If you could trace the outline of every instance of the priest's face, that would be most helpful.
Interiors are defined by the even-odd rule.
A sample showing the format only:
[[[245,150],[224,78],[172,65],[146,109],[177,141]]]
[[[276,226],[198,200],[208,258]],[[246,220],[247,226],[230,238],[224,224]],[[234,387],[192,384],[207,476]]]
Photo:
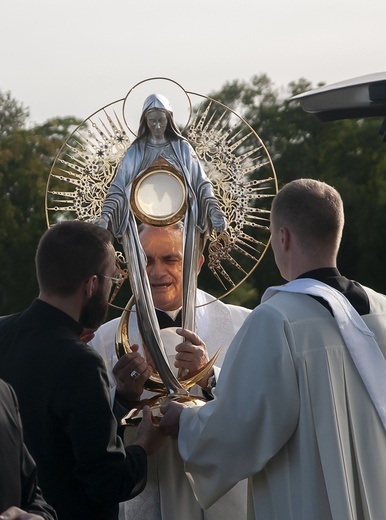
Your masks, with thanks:
[[[140,240],[145,253],[147,257],[147,272],[150,284],[153,299],[155,307],[161,310],[170,311],[180,308],[182,304],[182,274],[183,252],[183,233],[181,229],[176,229],[172,227],[149,227],[144,228],[140,234]]]

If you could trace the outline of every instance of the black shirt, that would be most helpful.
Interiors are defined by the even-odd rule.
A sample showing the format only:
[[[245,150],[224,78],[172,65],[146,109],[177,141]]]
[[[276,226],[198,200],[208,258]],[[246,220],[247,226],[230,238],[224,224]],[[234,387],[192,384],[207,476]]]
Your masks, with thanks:
[[[182,313],[180,310],[179,312],[174,320],[165,312],[156,308],[155,310],[160,329],[162,329],[170,327],[181,327],[181,317]]]
[[[342,293],[347,298],[351,304],[360,315],[366,315],[370,313],[370,306],[369,299],[366,292],[358,282],[350,280],[340,274],[337,268],[321,268],[304,273],[297,278],[310,278],[315,279],[326,284]],[[322,297],[311,296],[319,302],[331,312],[331,310],[328,304]]]
[[[38,299],[24,312],[0,319],[0,376],[12,385],[18,398],[25,435],[25,442],[37,464],[39,484],[47,501],[56,509],[59,520],[115,520],[118,516],[118,502],[130,499],[143,489],[146,481],[146,454],[140,446],[124,447],[117,433],[117,425],[111,410],[106,368],[102,359],[97,352],[79,339],[82,327],[68,315]]]

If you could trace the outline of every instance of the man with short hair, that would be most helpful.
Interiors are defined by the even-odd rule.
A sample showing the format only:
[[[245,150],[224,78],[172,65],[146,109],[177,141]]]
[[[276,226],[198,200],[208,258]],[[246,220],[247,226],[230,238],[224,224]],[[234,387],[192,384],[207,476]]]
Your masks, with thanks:
[[[285,520],[386,519],[386,496],[384,492],[386,469],[386,297],[343,277],[337,269],[337,255],[344,223],[343,203],[336,190],[324,183],[310,179],[299,179],[284,186],[275,197],[271,211],[272,247],[280,274],[291,283],[266,290],[260,304],[247,319],[229,348],[216,389],[216,399],[199,408],[186,408],[175,402],[163,407],[164,416],[159,427],[164,431],[178,438],[179,449],[196,496],[203,507],[209,507],[241,479],[249,477],[248,519]]]
[[[112,520],[118,517],[118,502],[129,499],[141,491],[146,483],[147,457],[161,442],[158,430],[152,423],[150,411],[146,410],[133,445],[125,448],[117,433],[117,425],[111,410],[105,366],[100,356],[79,338],[84,328],[98,328],[105,318],[108,298],[116,275],[115,253],[110,232],[92,224],[76,221],[58,223],[45,232],[39,243],[36,255],[36,268],[40,291],[39,296],[26,311],[0,319],[0,376],[13,386],[19,401],[26,443],[37,464],[39,483],[47,500],[56,510],[59,520]]]
[[[190,392],[205,399],[211,397],[228,346],[250,310],[237,306],[224,304],[203,291],[197,291],[197,306],[196,313],[197,333],[181,329],[183,238],[183,223],[165,227],[140,225],[139,234],[141,244],[147,258],[147,273],[158,320],[171,367],[177,373],[178,369],[194,372],[201,369],[221,346],[221,351],[214,367]],[[207,511],[203,511],[191,490],[175,441],[168,439],[156,455],[148,459],[149,466],[148,483],[143,493],[134,499],[121,505],[120,518],[128,520],[134,518],[141,520],[194,520],[198,519],[213,520],[243,520],[246,516],[246,482],[240,483]],[[126,412],[137,405],[139,400],[155,395],[144,389],[144,385],[151,373],[151,362],[143,348],[135,313],[131,311],[129,322],[129,337],[134,352],[125,355],[117,361],[115,350],[115,335],[119,318],[106,323],[97,332],[90,344],[96,348],[106,362],[115,400],[115,410],[119,413],[119,406]],[[134,436],[135,428],[126,427],[125,437]],[[132,372],[140,374],[136,380],[131,377]],[[201,268],[203,256],[200,261]]]

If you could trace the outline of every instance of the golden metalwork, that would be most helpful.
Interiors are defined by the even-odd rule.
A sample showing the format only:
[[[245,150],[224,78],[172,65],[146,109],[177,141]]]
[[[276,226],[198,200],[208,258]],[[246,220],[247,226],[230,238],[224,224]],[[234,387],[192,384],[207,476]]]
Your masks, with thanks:
[[[184,218],[186,210],[186,190],[183,177],[173,166],[163,159],[162,161],[158,161],[149,168],[136,177],[133,182],[130,194],[130,205],[134,213],[139,220],[144,223],[155,226],[166,226],[174,224]]]
[[[218,298],[223,298],[244,282],[261,261],[269,245],[269,220],[271,200],[277,191],[277,178],[271,158],[261,139],[245,120],[223,104],[206,96],[185,91],[193,108],[191,121],[186,125],[185,136],[193,147],[203,166],[227,219],[228,225],[227,231],[219,234],[213,232],[209,239],[206,253],[208,266],[218,283]],[[45,205],[47,222],[49,226],[63,219],[74,218],[93,222],[99,217],[104,199],[118,166],[131,142],[123,111],[126,97],[104,107],[93,114],[74,130],[62,147],[54,161],[47,184]]]
[[[222,233],[212,232],[205,252],[208,267],[218,283],[218,298],[224,297],[243,283],[259,264],[269,245],[269,218],[271,201],[277,191],[277,180],[273,164],[266,147],[251,126],[233,110],[214,99],[182,89],[184,94],[189,102],[190,120],[181,125],[184,136],[192,146],[212,184],[214,193],[227,220],[228,226]],[[63,219],[73,218],[88,221],[96,221],[100,216],[103,203],[110,185],[131,141],[130,132],[135,137],[127,122],[127,96],[102,108],[90,116],[73,131],[60,150],[52,166],[47,184],[45,205],[47,222],[50,226]],[[152,174],[173,174],[177,184],[180,174],[167,164],[152,167],[133,181],[129,203],[141,220],[151,224],[162,225],[169,224],[183,217],[185,210],[184,203],[174,215],[153,216],[144,210],[139,193],[142,183]],[[120,323],[117,339],[118,355],[130,351],[128,332],[128,317],[130,310],[129,303]],[[178,382],[182,392],[194,385],[208,373],[215,361],[218,352],[203,370],[186,378],[179,377]],[[154,374],[148,383],[151,390],[163,392],[162,382],[158,374]],[[126,280],[128,273],[126,260],[118,251],[118,261]],[[140,409],[136,409],[124,420],[127,424],[140,418]],[[165,395],[159,395],[151,402],[156,409]],[[153,79],[170,81],[181,88],[178,84],[166,78]],[[185,399],[180,394],[177,399]]]
[[[129,322],[131,313],[136,313],[132,309],[134,305],[134,299],[132,296],[127,304],[119,322],[116,332],[115,337],[116,354],[118,359],[125,354],[132,352],[129,336]],[[200,370],[194,373],[189,373],[188,375],[180,377],[178,379],[184,389],[188,390],[196,384],[209,373],[221,351],[221,347],[220,347],[206,365]],[[157,372],[154,372],[146,383],[145,388],[150,391],[166,394],[165,388],[161,378]]]

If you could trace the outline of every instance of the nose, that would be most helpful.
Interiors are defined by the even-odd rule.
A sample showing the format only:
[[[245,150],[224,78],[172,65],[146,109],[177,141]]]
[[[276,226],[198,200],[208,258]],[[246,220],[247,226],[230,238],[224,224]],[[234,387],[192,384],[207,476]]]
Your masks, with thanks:
[[[164,263],[162,261],[156,260],[148,267],[147,272],[148,270],[148,275],[150,275],[155,279],[163,278],[162,277],[165,273]]]

